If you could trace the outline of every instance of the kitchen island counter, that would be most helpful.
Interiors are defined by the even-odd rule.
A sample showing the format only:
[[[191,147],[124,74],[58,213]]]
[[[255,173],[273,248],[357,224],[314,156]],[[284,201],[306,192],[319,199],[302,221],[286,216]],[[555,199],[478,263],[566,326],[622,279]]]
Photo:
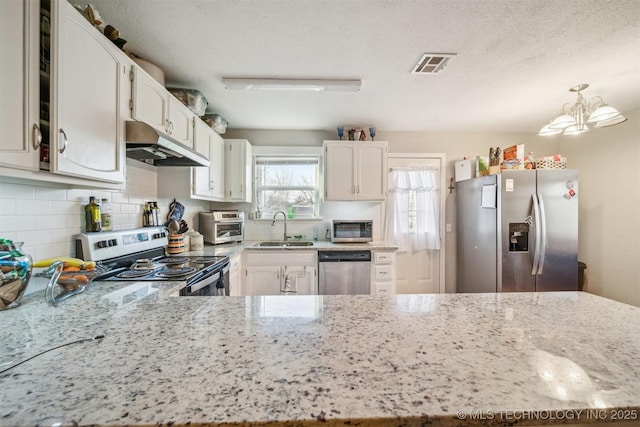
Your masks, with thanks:
[[[472,419],[477,425],[522,425],[635,421],[640,417],[640,309],[582,292],[368,296],[182,297],[173,297],[175,283],[94,283],[87,291],[54,307],[46,305],[41,294],[28,295],[20,308],[0,312],[0,370],[55,346],[104,334],[101,338],[68,345],[47,352],[0,375],[0,426],[35,425],[207,425],[226,424],[313,425],[460,425]]]

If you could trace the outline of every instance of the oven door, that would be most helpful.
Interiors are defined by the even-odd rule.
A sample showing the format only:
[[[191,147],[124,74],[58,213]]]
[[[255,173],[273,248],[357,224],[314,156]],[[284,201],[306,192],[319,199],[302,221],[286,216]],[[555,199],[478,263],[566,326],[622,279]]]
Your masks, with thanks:
[[[194,283],[189,283],[184,288],[180,290],[180,296],[224,296],[229,295],[229,274],[230,264],[226,263],[222,268],[214,270],[208,274],[201,277]]]
[[[213,235],[214,244],[220,243],[231,242],[239,242],[243,240],[243,222],[215,222],[214,225],[214,237]]]

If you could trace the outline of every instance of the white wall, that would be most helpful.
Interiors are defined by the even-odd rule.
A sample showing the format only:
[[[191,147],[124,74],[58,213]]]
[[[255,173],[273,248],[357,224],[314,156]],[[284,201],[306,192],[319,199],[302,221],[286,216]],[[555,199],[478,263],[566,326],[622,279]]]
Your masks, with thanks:
[[[590,292],[640,307],[640,109],[626,114],[628,121],[613,127],[592,130],[576,137],[554,137],[559,141],[562,152],[568,156],[569,167],[578,169],[580,174],[579,233],[579,258],[587,264],[585,290]]]

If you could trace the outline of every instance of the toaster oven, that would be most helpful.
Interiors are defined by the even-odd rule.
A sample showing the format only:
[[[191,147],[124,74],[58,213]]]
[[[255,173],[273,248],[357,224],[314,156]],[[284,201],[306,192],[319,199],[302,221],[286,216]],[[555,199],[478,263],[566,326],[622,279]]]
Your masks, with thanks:
[[[213,211],[211,212],[202,212],[199,214],[200,226],[200,231],[203,235],[203,240],[208,243],[214,244],[218,244],[230,242],[241,242],[244,238],[244,212],[238,211]]]

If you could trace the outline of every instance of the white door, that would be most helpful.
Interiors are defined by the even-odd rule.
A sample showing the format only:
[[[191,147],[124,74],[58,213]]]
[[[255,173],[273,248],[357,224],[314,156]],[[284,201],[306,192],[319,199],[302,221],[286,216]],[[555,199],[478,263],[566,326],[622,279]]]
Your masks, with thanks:
[[[441,250],[423,250],[414,252],[410,249],[401,249],[397,252],[396,265],[396,290],[398,294],[437,293],[444,293],[445,288],[444,275],[444,236],[443,232],[444,200],[442,196],[444,189],[442,175],[444,167],[444,155],[417,157],[413,155],[407,155],[390,153],[388,159],[388,168],[425,166],[438,168],[440,187],[440,222]]]

